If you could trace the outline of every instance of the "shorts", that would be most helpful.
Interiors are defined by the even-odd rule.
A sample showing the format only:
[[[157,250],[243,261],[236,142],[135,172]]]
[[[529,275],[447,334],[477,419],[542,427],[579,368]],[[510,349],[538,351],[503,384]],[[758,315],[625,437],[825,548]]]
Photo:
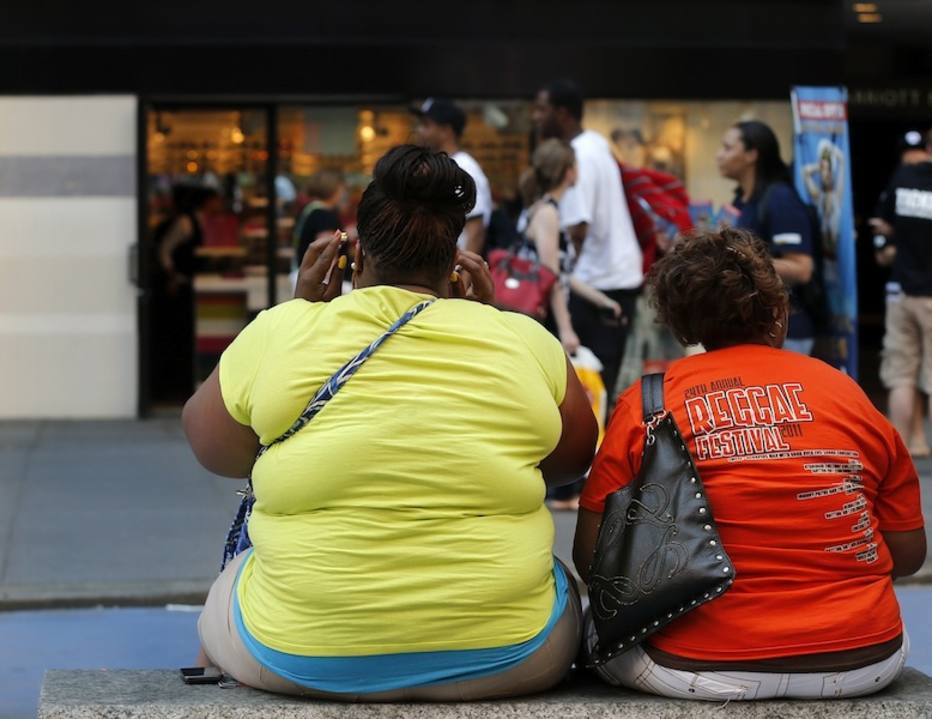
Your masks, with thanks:
[[[364,694],[339,694],[311,689],[297,684],[270,671],[255,659],[241,639],[235,621],[233,599],[239,567],[250,553],[244,552],[233,559],[213,584],[198,622],[198,631],[203,648],[211,663],[244,685],[270,692],[341,701],[372,702],[441,701],[475,701],[510,697],[541,692],[558,684],[568,673],[580,647],[582,630],[582,613],[579,595],[572,574],[565,568],[569,586],[566,608],[542,646],[525,660],[508,670],[486,677]]]
[[[885,328],[880,373],[881,380],[887,390],[907,386],[918,387],[927,394],[932,393],[932,297],[902,295],[891,295],[887,298]]]

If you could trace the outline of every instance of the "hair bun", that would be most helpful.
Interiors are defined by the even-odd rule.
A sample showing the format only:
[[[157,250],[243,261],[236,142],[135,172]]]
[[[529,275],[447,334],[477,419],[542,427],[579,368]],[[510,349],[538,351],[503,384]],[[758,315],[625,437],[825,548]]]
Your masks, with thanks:
[[[466,214],[473,209],[476,199],[476,188],[472,177],[445,153],[435,153],[425,148],[413,145],[403,145],[392,149],[379,160],[375,167],[373,180],[387,197],[399,203],[415,208],[419,206],[458,208]]]

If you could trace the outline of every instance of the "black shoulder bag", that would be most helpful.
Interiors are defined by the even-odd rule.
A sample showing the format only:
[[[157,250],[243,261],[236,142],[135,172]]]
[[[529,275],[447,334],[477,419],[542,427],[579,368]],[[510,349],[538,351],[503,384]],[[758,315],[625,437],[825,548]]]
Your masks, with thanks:
[[[662,373],[642,377],[642,403],[646,436],[640,471],[632,483],[608,496],[589,575],[590,604],[598,641],[589,660],[595,667],[628,650],[689,611],[725,593],[734,581],[735,570],[722,544],[698,472],[671,413],[664,408]]]

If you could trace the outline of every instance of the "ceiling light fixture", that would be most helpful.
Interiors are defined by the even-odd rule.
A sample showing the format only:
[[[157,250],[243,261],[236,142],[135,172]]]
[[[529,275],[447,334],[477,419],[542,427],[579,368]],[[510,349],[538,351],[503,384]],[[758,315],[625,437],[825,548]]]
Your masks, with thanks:
[[[882,15],[878,13],[862,13],[857,15],[858,23],[867,24],[874,24],[882,22]]]
[[[878,5],[875,3],[864,3],[858,2],[853,4],[854,12],[861,13],[877,13],[879,9]]]

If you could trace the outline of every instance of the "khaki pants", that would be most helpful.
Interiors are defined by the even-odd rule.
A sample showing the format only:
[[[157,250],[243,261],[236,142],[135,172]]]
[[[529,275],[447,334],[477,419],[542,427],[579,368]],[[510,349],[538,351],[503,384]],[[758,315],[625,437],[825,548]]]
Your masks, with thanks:
[[[927,394],[932,393],[932,297],[897,295],[888,297],[886,309],[885,329],[880,374],[884,386],[888,389],[904,386],[918,387]]]
[[[244,645],[236,628],[233,607],[233,597],[238,569],[248,554],[244,553],[230,562],[212,586],[198,622],[198,631],[203,648],[212,663],[244,685],[270,692],[342,701],[371,702],[442,701],[474,701],[509,697],[540,692],[555,686],[568,672],[581,644],[582,621],[579,595],[571,573],[566,569],[569,588],[567,606],[545,642],[536,652],[515,667],[496,675],[450,683],[406,688],[366,694],[337,694],[309,689],[277,675],[259,664]]]

